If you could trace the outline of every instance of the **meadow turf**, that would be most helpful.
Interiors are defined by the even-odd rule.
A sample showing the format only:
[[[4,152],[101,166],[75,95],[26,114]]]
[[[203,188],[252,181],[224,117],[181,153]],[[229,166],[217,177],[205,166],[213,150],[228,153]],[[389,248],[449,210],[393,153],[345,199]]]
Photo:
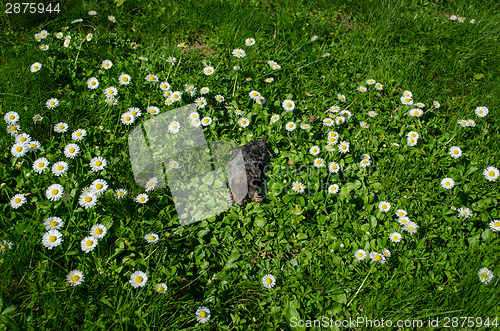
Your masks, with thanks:
[[[500,11],[495,1],[238,1],[216,0],[188,1],[64,1],[59,14],[37,15],[0,13],[0,115],[17,111],[20,127],[44,148],[16,159],[10,151],[16,139],[4,129],[0,130],[0,240],[13,243],[0,252],[0,329],[141,329],[288,330],[292,320],[322,319],[422,320],[426,329],[430,318],[460,329],[485,327],[476,318],[500,321],[500,239],[489,223],[500,218],[498,203],[500,198],[499,179],[489,182],[482,173],[489,165],[500,169],[499,70]],[[239,146],[268,135],[272,157],[265,182],[264,202],[246,202],[212,218],[181,226],[169,188],[152,190],[145,205],[134,200],[146,190],[135,183],[128,152],[127,136],[135,126],[154,116],[146,112],[147,106],[159,106],[161,113],[195,101],[202,86],[210,87],[207,107],[199,110],[200,118],[208,116],[214,121],[202,128],[207,140],[235,141]],[[168,107],[158,84],[144,81],[149,73],[171,83],[173,91],[184,91],[185,83],[198,87],[196,97],[183,92],[183,102]],[[42,245],[45,218],[57,215],[64,220],[62,244],[50,250]],[[99,197],[95,207],[83,209],[78,202],[82,190],[96,179],[105,179],[110,189]],[[64,159],[70,166],[66,174],[56,178],[49,169],[40,175],[33,171],[33,161],[44,156],[53,164]],[[94,224],[105,224],[107,233],[92,252],[83,253],[79,245]],[[72,160],[62,152],[76,129],[86,129],[87,135],[79,144],[82,152]],[[406,89],[412,92],[414,101],[426,104],[422,117],[411,117],[399,98]],[[347,154],[325,150],[328,131],[336,131],[351,147]],[[352,117],[342,125],[324,126],[333,105],[351,111]],[[369,260],[357,261],[353,253],[360,248],[368,253],[388,249],[391,255],[384,264]],[[419,227],[416,233],[405,232],[394,213],[402,208]],[[60,183],[68,194],[58,201],[49,201],[44,193],[49,185]],[[139,107],[143,114],[129,127],[120,121],[128,107]],[[132,272],[144,270],[149,278],[145,287],[133,288],[129,282]],[[311,165],[317,157],[340,165],[338,174]],[[118,88],[118,106],[106,105],[103,90],[111,86]],[[83,284],[72,287],[65,278],[74,268],[86,275]],[[207,324],[198,323],[194,312],[203,305],[212,311]],[[108,160],[104,171],[92,171],[88,162],[98,155]],[[487,266],[495,276],[488,284],[481,282],[477,272]],[[11,198],[21,192],[28,201],[17,209],[11,207]],[[240,128],[234,109],[241,109],[251,125]],[[248,97],[251,90],[259,91],[267,100],[262,106]],[[269,273],[276,277],[276,285],[268,290],[260,280]],[[452,317],[474,317],[474,325],[452,324]],[[59,30],[73,38],[67,48],[54,36]],[[420,135],[416,147],[407,146],[407,134],[413,130]],[[440,184],[445,176],[454,179],[455,187],[447,191]],[[61,121],[70,125],[67,133],[56,133],[53,126]],[[456,159],[447,154],[451,146],[459,146],[464,154]],[[295,109],[288,113],[281,107],[285,98],[295,101]],[[122,72],[131,76],[131,85],[123,86],[117,82]],[[202,74],[205,59],[216,69],[212,76]],[[32,35],[47,29],[50,37],[38,43]],[[360,155],[370,154],[371,167],[361,168]],[[306,190],[296,194],[289,184],[301,181]],[[160,241],[151,245],[143,236],[156,232]],[[91,76],[100,80],[96,91],[86,87]],[[474,110],[481,106],[489,108],[488,116],[477,117]],[[239,59],[230,54],[235,48],[245,49],[246,57]],[[381,200],[392,204],[388,214],[378,210]],[[381,92],[365,82],[370,78],[384,85]],[[53,97],[61,103],[54,109],[47,109],[46,102]],[[462,127],[457,120],[474,119],[475,127]],[[388,234],[401,232],[403,240],[393,244]],[[458,208],[470,208],[472,217],[459,217]],[[119,187],[129,191],[122,200],[113,194]],[[167,283],[166,293],[156,293],[155,284]],[[29,72],[33,62],[43,63],[40,72]],[[330,184],[341,186],[337,194],[327,193]],[[464,24],[448,19],[452,15],[466,17]],[[113,61],[111,70],[100,68],[103,60]],[[275,60],[282,68],[274,71],[266,62]],[[322,151],[314,157],[309,150],[316,144]],[[284,127],[292,120],[298,127],[291,132]],[[255,46],[244,46],[247,37],[256,39]],[[277,123],[270,123],[273,113],[281,115]],[[33,123],[35,113],[44,117],[40,123]],[[218,93],[226,98],[223,104],[214,99]],[[39,44],[51,45],[47,52],[39,50]],[[174,66],[166,61],[169,56],[177,57]],[[88,33],[94,34],[90,42],[83,40]],[[345,94],[346,102],[339,101],[337,94]],[[356,89],[365,85],[365,94]],[[82,17],[82,23],[69,23]],[[176,46],[184,41],[185,50]]]

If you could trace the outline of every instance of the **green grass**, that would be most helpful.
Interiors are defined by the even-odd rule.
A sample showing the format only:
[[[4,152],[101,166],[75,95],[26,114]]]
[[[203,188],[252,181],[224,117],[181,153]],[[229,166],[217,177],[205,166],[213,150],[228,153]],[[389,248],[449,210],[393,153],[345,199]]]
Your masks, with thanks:
[[[493,1],[333,1],[225,1],[175,2],[126,0],[118,7],[111,1],[66,3],[60,15],[37,16],[1,14],[0,59],[0,115],[16,110],[21,128],[41,143],[44,149],[17,159],[9,152],[15,138],[0,129],[0,174],[1,188],[0,239],[14,244],[0,255],[0,329],[229,329],[246,330],[291,329],[291,318],[348,320],[360,317],[375,320],[422,320],[466,316],[499,318],[499,233],[488,228],[492,219],[498,219],[499,183],[487,181],[481,172],[490,165],[499,168],[498,73],[499,6]],[[215,120],[203,130],[207,140],[230,140],[242,145],[267,134],[273,155],[266,182],[267,192],[263,204],[250,202],[200,222],[181,227],[169,189],[149,191],[149,203],[140,206],[133,199],[145,189],[135,184],[129,158],[127,136],[137,124],[151,117],[145,110],[150,105],[158,106],[163,113],[178,106],[165,106],[162,92],[143,78],[150,73],[172,84],[172,90],[184,91],[184,85],[209,86],[208,107],[198,112]],[[123,187],[129,195],[119,201],[109,190],[94,208],[82,209],[78,203],[81,190],[97,178],[104,178],[112,190]],[[49,251],[41,243],[44,218],[58,216],[64,219],[63,244]],[[108,232],[92,253],[82,253],[79,242],[96,222],[106,225]],[[63,159],[69,163],[68,174],[56,178],[49,170],[39,176],[32,169],[33,160],[45,156],[52,164]],[[71,142],[71,132],[79,128],[88,130],[80,155],[73,160],[65,158],[62,148]],[[352,112],[352,118],[342,126],[326,127],[322,122],[334,104]],[[370,252],[388,248],[392,255],[385,264],[354,260],[354,252],[358,247]],[[351,146],[348,154],[325,152],[325,136],[333,129]],[[427,104],[422,118],[411,117],[399,98],[404,90],[413,91],[413,100]],[[413,235],[403,232],[393,213],[403,208],[420,229]],[[51,184],[62,183],[70,198],[50,203],[45,196],[45,189]],[[311,171],[315,157],[339,163],[342,171],[331,175],[326,169]],[[121,114],[132,105],[144,113],[133,126],[120,124]],[[146,287],[135,289],[127,282],[134,270],[145,271],[149,278]],[[42,53],[32,35],[43,29],[48,30],[50,50]],[[118,87],[119,107],[105,105],[102,89]],[[84,284],[68,287],[65,276],[75,268],[84,272]],[[213,315],[207,324],[196,323],[195,310],[206,305]],[[365,94],[355,89],[371,77],[385,86],[381,93],[369,86]],[[109,165],[95,174],[87,164],[94,156],[103,156]],[[252,123],[243,130],[229,106],[243,110]],[[477,271],[486,266],[496,275],[490,284],[480,283]],[[53,36],[67,26],[72,39],[69,49]],[[9,199],[19,192],[27,195],[27,203],[14,210]],[[285,131],[286,122],[311,124],[311,130]],[[276,277],[276,287],[264,289],[260,279],[269,272]],[[257,106],[247,95],[252,90],[258,90],[268,102]],[[410,130],[420,133],[417,147],[408,147],[405,137]],[[361,170],[357,161],[364,152],[371,156],[372,167]],[[459,218],[451,206],[471,208],[472,218]],[[217,70],[213,76],[204,76],[202,60],[207,59]],[[456,187],[446,191],[439,185],[444,176],[454,178]],[[161,236],[158,244],[148,244],[142,237],[151,231]],[[52,126],[61,121],[69,124],[68,134],[55,133]],[[291,193],[289,183],[304,182],[306,193]],[[286,113],[280,104],[290,98],[297,104],[294,112]],[[456,160],[447,155],[450,146],[459,146],[464,154]],[[124,72],[133,78],[130,86],[119,86],[117,79]],[[487,106],[491,112],[482,119],[473,114],[477,106]],[[378,212],[378,202],[385,200],[392,204],[389,214]],[[404,241],[396,244],[389,241],[389,232],[402,232]],[[464,128],[457,124],[458,119],[475,119],[476,127]],[[100,83],[98,90],[87,89],[86,80],[96,76]],[[329,195],[325,189],[334,182],[342,185],[339,194]],[[230,55],[234,48],[243,48],[248,55],[240,60]],[[61,104],[51,111],[44,105],[49,98],[57,98]],[[37,61],[44,65],[39,73],[30,73],[30,65]],[[167,283],[166,294],[155,293],[154,284]],[[109,72],[99,67],[105,58],[114,61]],[[467,18],[464,24],[448,20],[453,13]],[[313,144],[323,148],[318,156],[308,153]],[[279,62],[281,70],[270,70],[267,60]],[[256,38],[256,46],[245,47],[245,38]],[[223,94],[226,104],[216,104],[214,95]],[[179,60],[173,67],[164,60],[173,55]],[[42,114],[44,121],[33,125],[33,115]],[[80,41],[91,31],[94,36],[92,42]],[[281,114],[278,123],[270,124],[272,114]],[[196,99],[184,94],[182,106]],[[190,46],[184,51],[175,46],[182,41]],[[345,94],[347,103],[338,102],[337,93]],[[430,110],[433,100],[438,100],[442,107]],[[359,121],[369,122],[369,129],[360,129]],[[372,119],[366,115],[371,109],[380,115]],[[115,15],[117,23],[108,22],[107,15]],[[99,13],[93,18],[86,14],[91,9]],[[264,83],[266,77],[275,77],[272,84]],[[130,47],[131,41],[140,45],[136,51]],[[68,23],[82,17],[84,23]],[[150,59],[141,63],[139,55]]]

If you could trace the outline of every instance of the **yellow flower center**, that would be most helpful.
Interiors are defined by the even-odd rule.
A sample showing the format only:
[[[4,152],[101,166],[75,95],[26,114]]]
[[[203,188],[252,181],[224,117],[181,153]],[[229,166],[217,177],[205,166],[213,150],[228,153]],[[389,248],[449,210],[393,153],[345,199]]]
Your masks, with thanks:
[[[408,226],[409,231],[410,230],[413,230],[414,228],[414,227],[410,225],[411,226]]]
[[[39,66],[34,66],[34,70],[38,70],[39,68]]]
[[[454,154],[458,154],[458,150],[454,150],[453,152]]]
[[[267,278],[266,281],[267,284],[272,284],[272,279],[271,278]]]
[[[287,107],[291,107],[291,103],[287,103]]]
[[[87,203],[91,202],[92,198],[90,196],[86,196],[84,199],[85,202]]]
[[[402,219],[401,222],[403,224],[407,222],[407,220],[406,219]]]
[[[211,69],[207,69],[207,72],[210,73],[211,71]]]
[[[60,192],[56,189],[53,189],[51,192],[51,194],[55,196],[56,195]]]
[[[495,172],[493,171],[489,171],[488,174],[489,176],[493,177],[495,174]]]
[[[23,151],[22,150],[22,148],[23,147],[20,146],[16,147],[16,151],[19,152]]]
[[[155,237],[153,236],[149,236],[149,240],[153,241],[154,239],[155,241]]]
[[[55,103],[56,102],[52,101],[51,100],[50,105],[54,105]]]
[[[206,312],[205,311],[201,311],[200,313],[200,317],[203,319],[207,318],[206,317]]]
[[[71,278],[72,281],[75,282],[79,281],[80,277],[81,276],[75,275],[74,274]]]
[[[70,153],[74,153],[75,152],[75,148],[70,148],[69,151]]]
[[[103,233],[103,230],[100,228],[96,228],[94,232],[95,232],[95,234],[99,235]]]
[[[382,206],[383,209],[386,209],[387,207],[386,203],[385,205],[384,203]]]
[[[346,149],[346,146],[344,145],[340,148],[345,149]]]
[[[301,186],[300,185],[296,185],[295,188],[296,190],[300,190]]]
[[[373,257],[378,261],[381,261],[382,259],[380,255],[378,254]]]
[[[246,124],[246,121],[244,120],[241,121],[242,124]]]
[[[93,81],[91,83],[92,86],[96,85],[96,83],[97,82]]]
[[[494,222],[494,226],[496,227],[500,227],[500,222],[499,221],[495,221],[497,222]]]
[[[121,195],[125,194],[124,193],[123,191],[120,191],[116,194]]]
[[[101,184],[97,184],[96,186],[96,190],[97,189],[99,190],[103,188],[103,185]]]
[[[164,292],[164,290],[165,290],[163,286],[158,286],[157,290],[159,291],[157,292]]]
[[[336,168],[337,170],[337,166],[335,164],[330,167],[335,170]]]
[[[58,223],[56,223],[58,222],[53,220],[49,223],[51,227],[52,225],[53,227],[57,226]]]
[[[448,181],[444,183],[446,184],[444,185],[449,186],[450,184],[450,182]]]
[[[88,248],[89,247],[93,245],[93,241],[91,240],[87,240],[85,244]]]
[[[177,129],[177,125],[173,124],[175,125],[172,125],[172,129],[175,130]]]
[[[396,241],[398,240],[398,236],[393,236],[393,240]]]
[[[141,283],[143,280],[144,279],[140,276],[136,276],[135,278],[135,282],[137,283]]]
[[[145,201],[145,197],[141,197],[140,200],[141,201]]]
[[[363,257],[363,253],[359,252],[361,253],[358,253],[358,257]]]
[[[19,204],[21,201],[21,199],[20,198],[16,198],[15,200],[15,204]]]
[[[131,119],[131,117],[130,116],[126,116],[125,119],[126,121],[130,121]]]
[[[109,67],[109,63],[106,63],[105,66],[108,67]]]
[[[55,237],[57,236],[50,236],[49,239],[50,242],[55,242],[57,238]]]
[[[101,166],[102,162],[100,161],[96,161],[95,164],[95,166]]]

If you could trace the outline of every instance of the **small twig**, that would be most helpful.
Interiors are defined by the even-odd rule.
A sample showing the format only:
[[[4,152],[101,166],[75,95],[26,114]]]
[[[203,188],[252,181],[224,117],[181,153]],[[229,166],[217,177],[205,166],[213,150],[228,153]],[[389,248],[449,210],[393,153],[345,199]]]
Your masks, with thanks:
[[[360,291],[367,279],[369,275],[373,268],[373,264],[366,276],[361,285],[358,289],[357,291],[351,300],[347,305],[348,308],[352,302]]]
[[[350,104],[345,108],[343,109],[346,110],[357,100],[358,96],[356,96],[356,97],[351,104]]]

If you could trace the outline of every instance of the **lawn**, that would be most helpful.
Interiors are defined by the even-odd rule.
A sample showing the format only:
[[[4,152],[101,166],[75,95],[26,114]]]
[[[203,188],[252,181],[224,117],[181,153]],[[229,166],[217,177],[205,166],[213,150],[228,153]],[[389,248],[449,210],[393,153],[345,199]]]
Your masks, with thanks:
[[[259,1],[253,0],[149,1],[62,1],[56,11],[44,1],[44,13],[17,13],[4,2],[0,16],[0,113],[6,126],[0,132],[0,240],[0,329],[222,330],[369,329],[380,326],[407,329],[491,329],[500,325],[500,212],[499,208],[500,126],[498,111],[500,10],[496,1]],[[271,157],[261,186],[261,203],[247,198],[241,206],[225,202],[228,193],[218,147],[235,148],[266,136]]]

